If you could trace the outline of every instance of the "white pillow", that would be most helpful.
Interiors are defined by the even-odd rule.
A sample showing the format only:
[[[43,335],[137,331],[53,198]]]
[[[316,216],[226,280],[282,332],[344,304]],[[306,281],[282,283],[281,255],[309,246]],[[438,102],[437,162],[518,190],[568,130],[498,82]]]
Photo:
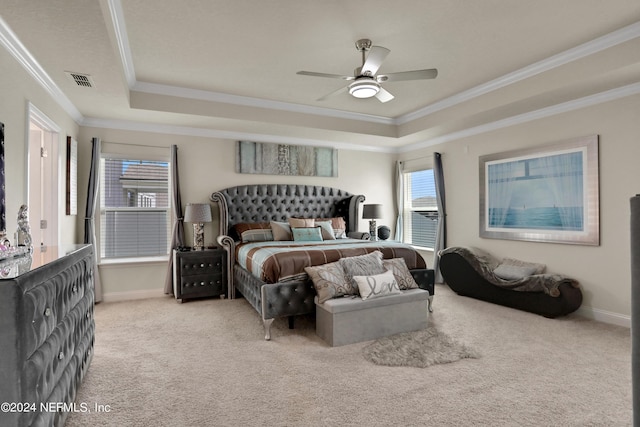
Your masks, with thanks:
[[[370,276],[353,276],[353,278],[357,283],[360,295],[363,300],[381,297],[389,295],[402,293],[392,271],[388,270],[381,274]]]
[[[498,277],[505,280],[519,280],[532,275],[535,274],[536,268],[531,266],[518,266],[506,264],[501,264],[492,272]]]
[[[538,263],[533,263],[510,258],[504,258],[500,264],[493,270],[494,274],[498,277],[505,280],[519,280],[535,274],[542,274],[546,268],[546,265]]]

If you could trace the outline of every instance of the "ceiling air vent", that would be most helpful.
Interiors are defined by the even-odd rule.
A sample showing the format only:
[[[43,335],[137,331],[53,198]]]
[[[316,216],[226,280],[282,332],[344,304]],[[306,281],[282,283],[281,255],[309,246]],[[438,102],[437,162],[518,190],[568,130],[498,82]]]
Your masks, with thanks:
[[[93,81],[90,75],[86,74],[72,72],[66,71],[66,75],[77,85],[82,87],[86,87],[90,88],[94,87]]]

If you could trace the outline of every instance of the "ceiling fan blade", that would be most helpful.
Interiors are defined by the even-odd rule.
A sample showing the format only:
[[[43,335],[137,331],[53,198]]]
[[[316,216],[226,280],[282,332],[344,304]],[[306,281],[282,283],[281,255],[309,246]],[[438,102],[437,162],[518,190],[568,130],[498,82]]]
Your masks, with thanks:
[[[385,103],[394,99],[394,97],[391,93],[384,89],[385,88],[380,87],[380,89],[378,92],[375,96],[380,102]]]
[[[302,75],[320,77],[339,79],[351,81],[349,80],[355,80],[355,77],[351,76],[347,76],[332,74],[323,73],[306,71],[299,71],[295,74]]]
[[[393,81],[421,80],[424,79],[433,79],[437,77],[438,73],[437,69],[425,69],[423,70],[407,71],[403,72],[391,73],[385,75],[381,75],[377,76],[378,82]]]
[[[344,92],[347,92],[347,87],[342,87],[342,88],[323,96],[322,97],[317,99],[317,101],[323,101],[329,98]]]
[[[361,70],[361,74],[374,76],[380,67],[382,63],[386,57],[390,52],[390,50],[383,47],[377,46],[372,46],[370,49],[365,62],[364,63]]]

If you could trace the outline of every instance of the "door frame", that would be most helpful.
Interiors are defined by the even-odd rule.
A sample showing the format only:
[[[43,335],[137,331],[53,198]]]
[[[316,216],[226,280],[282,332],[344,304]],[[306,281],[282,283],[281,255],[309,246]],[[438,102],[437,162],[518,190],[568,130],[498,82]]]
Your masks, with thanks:
[[[64,154],[64,150],[61,150],[62,143],[61,138],[61,130],[59,126],[45,114],[31,103],[29,101],[27,111],[26,136],[27,142],[26,151],[26,175],[25,200],[29,203],[32,184],[31,171],[31,127],[32,123],[44,131],[51,135],[51,146],[48,154],[51,169],[50,174],[52,180],[51,184],[47,188],[48,193],[44,193],[46,202],[52,208],[48,211],[50,216],[46,218],[48,222],[47,228],[49,231],[50,246],[58,246],[60,241],[60,214],[62,207],[60,194],[62,194],[60,174],[62,163],[61,154]],[[40,231],[40,225],[39,221],[41,214],[37,215],[38,223],[30,219],[35,217],[29,205],[30,226],[32,230],[36,227]],[[35,241],[34,246],[40,246]],[[41,193],[46,189],[40,188]]]

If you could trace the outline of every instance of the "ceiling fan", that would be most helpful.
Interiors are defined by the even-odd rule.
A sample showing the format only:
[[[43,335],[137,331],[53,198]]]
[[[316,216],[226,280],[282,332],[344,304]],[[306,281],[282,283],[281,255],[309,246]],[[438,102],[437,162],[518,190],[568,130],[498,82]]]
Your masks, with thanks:
[[[360,39],[355,44],[357,50],[361,52],[362,56],[362,66],[355,69],[353,76],[347,76],[307,71],[298,71],[297,74],[310,76],[340,79],[353,82],[347,86],[324,96],[318,99],[319,102],[340,93],[347,92],[356,98],[370,98],[375,96],[379,101],[384,103],[394,99],[393,95],[381,86],[381,83],[386,82],[431,79],[435,79],[438,73],[437,69],[427,69],[376,75],[383,61],[390,52],[390,50],[379,46],[372,46],[371,40],[367,39]]]

